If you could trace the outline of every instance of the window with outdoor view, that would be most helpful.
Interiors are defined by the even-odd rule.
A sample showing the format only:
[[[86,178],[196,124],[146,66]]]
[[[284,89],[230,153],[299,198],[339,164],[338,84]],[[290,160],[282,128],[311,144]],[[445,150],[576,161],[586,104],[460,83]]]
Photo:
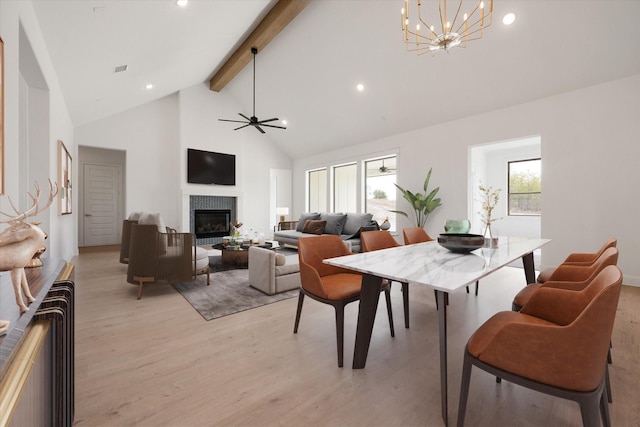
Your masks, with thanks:
[[[381,225],[387,218],[389,222],[391,230],[396,230],[396,218],[395,214],[389,211],[396,209],[396,189],[394,185],[396,182],[396,156],[389,156],[365,161],[365,187],[366,193],[365,204],[365,212],[373,214],[373,219]]]
[[[308,184],[307,194],[308,198],[307,203],[307,212],[327,212],[327,168],[322,168],[324,169],[311,170],[307,172]]]
[[[508,162],[508,215],[516,216],[529,215],[541,215],[541,158]]]

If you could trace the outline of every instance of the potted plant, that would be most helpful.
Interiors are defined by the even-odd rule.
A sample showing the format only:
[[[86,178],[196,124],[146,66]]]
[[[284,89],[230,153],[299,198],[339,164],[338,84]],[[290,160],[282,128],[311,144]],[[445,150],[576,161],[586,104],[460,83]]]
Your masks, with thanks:
[[[499,199],[499,193],[502,189],[493,189],[493,187],[485,187],[481,184],[479,185],[480,195],[480,200],[482,207],[482,211],[478,212],[481,216],[481,220],[484,226],[484,230],[483,235],[484,235],[489,247],[496,247],[497,245],[498,238],[492,236],[491,224],[499,218],[492,218],[494,208],[497,206]]]
[[[439,186],[429,192],[428,187],[432,171],[430,167],[423,185],[423,193],[418,192],[414,194],[410,191],[403,188],[396,184],[394,184],[401,192],[404,198],[410,205],[414,212],[414,220],[417,227],[423,228],[429,215],[438,207],[441,206],[441,199],[435,197],[439,190]],[[392,210],[392,212],[402,215],[408,218],[410,217],[406,212],[397,210]]]

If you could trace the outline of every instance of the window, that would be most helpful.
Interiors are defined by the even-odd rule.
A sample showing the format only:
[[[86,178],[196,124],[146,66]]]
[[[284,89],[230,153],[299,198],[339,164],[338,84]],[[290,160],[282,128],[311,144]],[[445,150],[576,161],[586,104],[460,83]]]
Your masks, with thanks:
[[[333,212],[357,212],[357,166],[356,162],[351,164],[341,165],[333,168]]]
[[[535,159],[516,161],[512,161],[508,163],[508,215],[516,216],[529,215],[541,215],[541,158]]]
[[[307,196],[308,194],[307,209],[308,212],[326,212],[327,208],[326,204],[327,200],[327,168],[312,170],[307,172],[308,182],[308,187]]]
[[[391,230],[396,230],[396,221],[395,214],[389,211],[396,209],[396,188],[394,185],[396,182],[396,156],[390,156],[388,157],[365,161],[365,188],[366,192],[365,205],[365,212],[373,214],[373,219],[381,224],[388,218]]]

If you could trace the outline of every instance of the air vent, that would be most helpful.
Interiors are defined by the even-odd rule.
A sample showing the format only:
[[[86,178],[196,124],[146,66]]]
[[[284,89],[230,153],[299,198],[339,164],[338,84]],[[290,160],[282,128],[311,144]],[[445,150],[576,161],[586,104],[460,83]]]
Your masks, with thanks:
[[[123,72],[127,70],[128,69],[128,65],[123,65],[119,66],[116,66],[114,70],[115,73]]]

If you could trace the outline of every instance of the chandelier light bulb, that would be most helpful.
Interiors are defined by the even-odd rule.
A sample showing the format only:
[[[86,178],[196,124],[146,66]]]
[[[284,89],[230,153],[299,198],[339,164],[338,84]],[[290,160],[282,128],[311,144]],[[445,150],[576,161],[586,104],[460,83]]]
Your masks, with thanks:
[[[465,13],[463,16],[463,20],[466,21],[468,20],[468,15]]]
[[[358,83],[356,87],[359,92],[360,90],[360,92],[364,90],[364,85],[362,83]]]
[[[484,9],[484,3],[485,2],[481,1],[479,7],[482,9]]]

